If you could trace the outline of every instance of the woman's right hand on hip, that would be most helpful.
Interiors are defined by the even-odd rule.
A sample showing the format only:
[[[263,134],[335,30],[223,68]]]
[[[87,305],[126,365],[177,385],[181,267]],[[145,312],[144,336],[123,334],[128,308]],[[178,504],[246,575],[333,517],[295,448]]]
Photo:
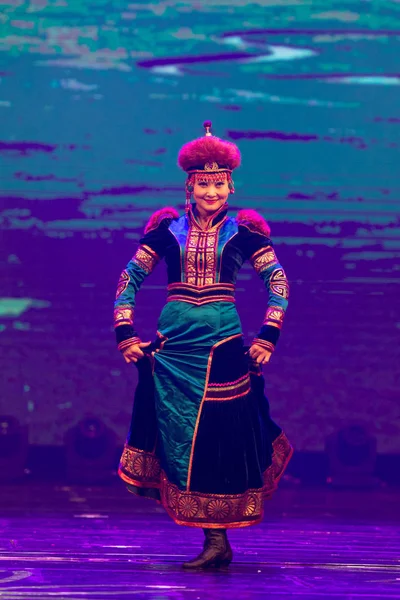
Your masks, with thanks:
[[[122,353],[126,363],[134,362],[136,363],[138,359],[142,358],[144,355],[142,349],[148,346],[152,343],[150,342],[142,342],[138,344],[133,344],[124,349]]]

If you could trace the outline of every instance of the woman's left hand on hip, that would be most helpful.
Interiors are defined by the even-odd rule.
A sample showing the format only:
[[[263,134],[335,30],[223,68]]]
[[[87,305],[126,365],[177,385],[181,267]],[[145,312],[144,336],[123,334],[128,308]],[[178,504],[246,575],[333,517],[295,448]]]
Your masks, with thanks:
[[[259,364],[266,364],[270,359],[273,353],[264,348],[260,345],[257,344],[253,344],[250,348],[249,353],[250,357],[254,360]]]

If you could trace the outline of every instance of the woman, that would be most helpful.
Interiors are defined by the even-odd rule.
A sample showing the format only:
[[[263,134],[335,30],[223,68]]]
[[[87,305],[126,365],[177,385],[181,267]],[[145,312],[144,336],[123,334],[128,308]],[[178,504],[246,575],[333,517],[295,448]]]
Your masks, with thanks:
[[[232,551],[226,533],[227,529],[260,523],[263,515],[263,500],[270,497],[292,454],[292,448],[280,428],[270,418],[260,365],[269,362],[279,336],[288,297],[287,279],[272,247],[269,227],[262,217],[252,210],[241,210],[235,218],[227,215],[227,199],[234,191],[232,172],[240,163],[240,153],[235,145],[211,135],[211,122],[205,122],[206,135],[183,146],[178,157],[179,166],[188,174],[186,182],[186,214],[180,217],[173,207],[161,209],[151,217],[137,251],[122,274],[119,282],[114,316],[118,347],[127,363],[137,362],[139,374],[130,429],[119,466],[119,474],[133,493],[158,500],[177,524],[203,528],[205,535],[204,549],[199,556],[183,565],[187,569],[227,566],[232,561]],[[264,322],[249,350],[244,347],[241,325],[234,303],[235,283],[239,269],[247,258],[265,283],[269,294]],[[134,329],[133,316],[136,293],[145,278],[162,258],[166,260],[168,273],[168,298],[159,320],[156,343],[142,343]]]

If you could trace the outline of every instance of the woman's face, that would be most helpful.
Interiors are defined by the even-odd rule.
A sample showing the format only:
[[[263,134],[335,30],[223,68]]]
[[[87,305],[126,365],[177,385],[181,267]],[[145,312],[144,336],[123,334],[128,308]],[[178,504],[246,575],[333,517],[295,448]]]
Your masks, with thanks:
[[[218,210],[222,205],[226,203],[230,192],[226,175],[224,173],[224,178],[219,181],[211,182],[212,181],[203,180],[195,181],[194,185],[193,194],[194,200],[199,213],[206,216],[212,214]]]

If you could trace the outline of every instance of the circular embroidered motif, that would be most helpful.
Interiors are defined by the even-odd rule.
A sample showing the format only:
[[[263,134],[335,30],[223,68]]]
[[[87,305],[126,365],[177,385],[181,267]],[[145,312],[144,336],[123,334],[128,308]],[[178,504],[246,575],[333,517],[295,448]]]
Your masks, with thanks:
[[[264,474],[263,479],[263,493],[269,492],[275,488],[274,479],[275,478],[274,473],[273,466],[271,465]]]
[[[157,478],[160,474],[160,465],[158,460],[154,458],[148,458],[147,461],[146,468],[146,472],[147,476],[153,478]]]
[[[151,457],[137,456],[133,462],[133,469],[136,474],[141,477],[152,478],[156,477],[160,471],[160,467],[157,461]]]
[[[287,449],[284,443],[283,442],[279,442],[274,444],[274,458],[279,458],[277,459],[283,460],[283,458],[287,453]]]
[[[168,504],[172,509],[176,509],[178,502],[178,494],[175,488],[171,487],[169,487],[167,492]]]
[[[199,502],[194,497],[186,496],[182,496],[179,500],[178,505],[179,511],[184,517],[188,518],[192,518],[198,513],[199,509]]]
[[[134,459],[133,464],[133,470],[135,474],[141,477],[145,476],[145,463],[144,458],[143,456],[139,456]]]
[[[257,503],[255,496],[251,495],[249,495],[246,501],[245,507],[244,510],[244,516],[250,516],[254,514],[256,509]]]
[[[206,506],[206,514],[210,517],[215,520],[223,520],[228,516],[231,511],[231,507],[228,501],[217,499],[215,499],[208,502]]]

